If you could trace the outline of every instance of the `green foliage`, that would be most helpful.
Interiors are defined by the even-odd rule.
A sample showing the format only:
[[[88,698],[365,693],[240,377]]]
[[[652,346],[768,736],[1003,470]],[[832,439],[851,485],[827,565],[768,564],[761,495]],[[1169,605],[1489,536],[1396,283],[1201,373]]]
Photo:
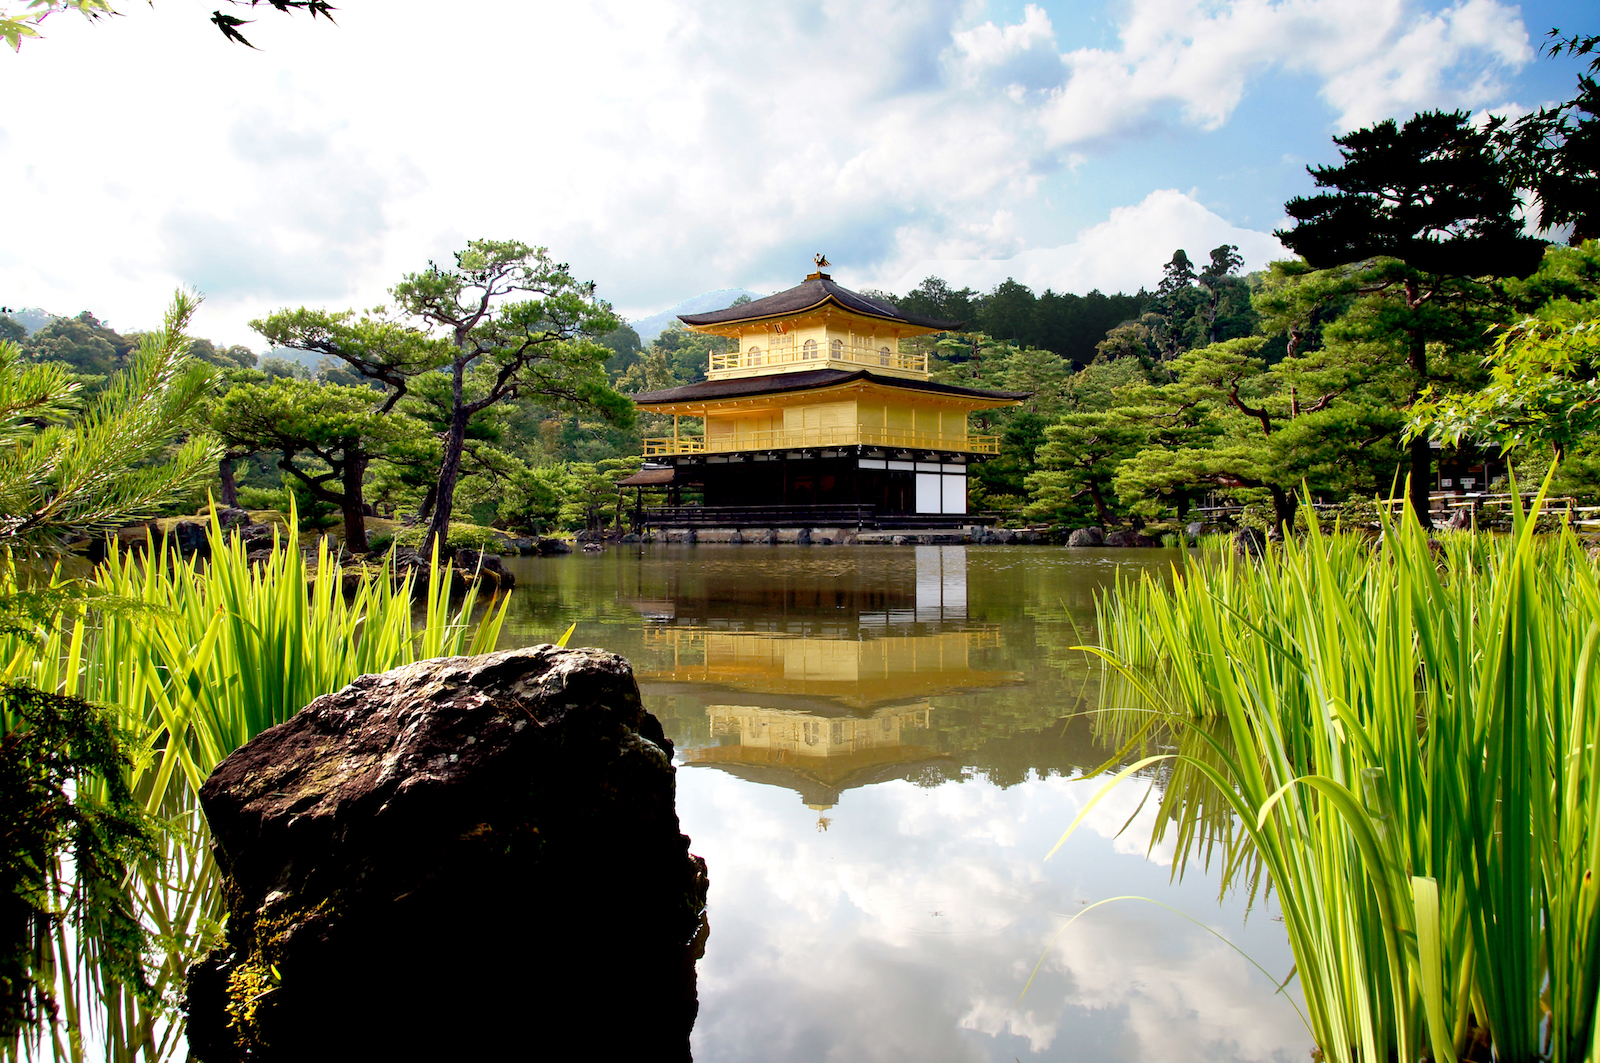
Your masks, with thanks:
[[[597,530],[621,520],[621,499],[615,483],[637,471],[641,460],[637,456],[602,460],[592,463],[572,463],[568,468],[568,479],[559,518],[563,527]]]
[[[727,342],[724,338],[690,331],[675,322],[661,332],[652,343],[644,359],[649,364],[644,377],[638,379],[633,388],[623,387],[633,393],[701,381],[705,379],[710,354],[724,352]]]
[[[125,337],[106,327],[91,312],[85,311],[74,318],[55,318],[23,341],[28,358],[33,361],[49,361],[65,363],[74,372],[89,377],[105,377],[125,367],[136,346],[135,338]]]
[[[1600,58],[1596,58],[1579,78],[1577,94],[1570,100],[1529,113],[1507,125],[1503,117],[1493,116],[1488,126],[1498,150],[1508,163],[1517,186],[1532,191],[1539,204],[1539,227],[1545,231],[1571,225],[1570,244],[1600,238],[1600,103],[1600,85],[1595,76],[1600,70]],[[1572,35],[1564,38],[1557,28],[1548,32],[1550,42],[1543,50],[1548,56],[1593,54],[1600,46],[1600,36]]]
[[[257,366],[258,358],[248,347],[237,345],[220,348],[209,340],[196,339],[191,342],[188,354],[193,358],[226,369],[252,369]]]
[[[426,271],[408,274],[390,290],[396,310],[381,309],[358,318],[353,311],[335,314],[305,310],[283,311],[251,325],[276,344],[329,355],[389,389],[381,410],[386,413],[411,389],[438,384],[440,369],[449,391],[433,395],[446,416],[425,543],[445,535],[454,510],[472,424],[500,405],[531,400],[560,413],[589,413],[621,426],[632,425],[633,405],[610,387],[604,365],[615,353],[594,338],[615,332],[621,324],[606,303],[596,298],[593,283],[580,283],[544,249],[513,241],[475,240],[455,254],[453,267],[430,263]]]
[[[213,379],[213,370],[186,357],[188,342],[183,332],[199,300],[179,291],[161,329],[144,335],[129,369],[118,373],[71,423],[65,424],[76,388],[57,366],[24,366],[14,344],[0,344],[0,515],[0,547],[24,555],[58,550],[69,539],[96,534],[128,519],[155,514],[164,503],[185,497],[210,474],[221,451],[213,438],[195,432],[174,449],[171,442],[191,429]]]
[[[571,477],[564,463],[518,469],[514,474],[499,507],[501,518],[514,528],[527,530],[536,534],[558,523],[565,497],[571,489]]]
[[[1437,275],[1472,276],[1525,276],[1534,271],[1543,252],[1542,242],[1522,234],[1514,181],[1506,165],[1495,155],[1488,130],[1474,126],[1466,112],[1425,112],[1398,125],[1392,118],[1335,138],[1343,160],[1340,165],[1308,168],[1319,187],[1337,191],[1289,200],[1284,211],[1298,222],[1293,229],[1275,233],[1285,245],[1319,269],[1384,257],[1397,258],[1416,270]]]
[[[1502,452],[1529,447],[1552,447],[1558,455],[1600,428],[1600,382],[1594,378],[1600,366],[1600,324],[1591,305],[1586,321],[1563,314],[1552,319],[1528,318],[1502,331],[1487,361],[1490,371],[1489,383],[1480,390],[1437,396],[1430,390],[1411,409],[1410,431],[1458,445],[1462,440],[1498,445]]]
[[[288,512],[294,504],[294,496],[288,488],[267,489],[248,487],[241,487],[239,491],[240,506],[248,510],[261,510],[268,509]]]
[[[1119,465],[1133,456],[1148,437],[1145,428],[1120,412],[1086,412],[1066,415],[1045,430],[1047,441],[1038,449],[1039,470],[1026,479],[1031,500],[1024,514],[1030,518],[1064,522],[1078,515],[1085,497],[1092,505],[1095,522],[1103,526],[1115,523],[1107,501]]]
[[[123,885],[131,867],[154,857],[153,824],[127,786],[130,737],[119,730],[112,714],[75,697],[43,692],[25,685],[0,685],[0,806],[8,810],[0,848],[0,1046],[15,1046],[19,1040],[36,1049],[41,1027],[54,1024],[59,1014],[54,972],[48,962],[69,925],[79,948],[77,968],[99,983],[125,985],[144,1005],[155,1001],[143,967],[149,941]],[[63,861],[70,859],[71,879],[63,877]]]
[[[612,352],[605,364],[606,371],[611,378],[615,379],[638,361],[643,353],[643,344],[637,332],[630,325],[622,324],[617,328],[596,338],[596,342]]]
[[[210,559],[204,566],[160,552],[147,561],[116,555],[93,573],[90,601],[127,602],[131,608],[84,615],[78,608],[42,618],[33,631],[0,635],[0,683],[19,683],[104,705],[130,739],[126,784],[147,813],[161,816],[156,859],[139,861],[122,887],[125,903],[154,922],[160,954],[144,971],[153,994],[147,998],[134,981],[110,977],[86,985],[58,938],[51,957],[72,1058],[81,1058],[81,1036],[94,1013],[117,1024],[130,1058],[144,1052],[157,1059],[182,1041],[177,999],[187,967],[215,942],[222,910],[205,824],[195,797],[199,787],[221,759],[265,728],[284,721],[319,695],[339,689],[361,674],[379,672],[423,658],[487,651],[495,647],[505,606],[480,610],[473,590],[452,608],[449,573],[441,566],[399,578],[388,566],[365,567],[351,587],[336,555],[323,542],[310,562],[291,544],[280,544],[265,563],[249,563],[242,539],[224,535],[214,517],[209,532]],[[17,592],[14,576],[0,579],[0,600]]]
[[[314,502],[340,507],[348,546],[358,553],[367,549],[363,515],[365,474],[372,461],[391,455],[403,459],[420,453],[425,461],[437,454],[425,426],[402,410],[380,411],[379,397],[372,389],[277,378],[266,384],[246,383],[231,388],[212,410],[211,425],[233,450],[243,453],[276,451],[280,466]]]
[[[944,282],[931,278],[899,304],[904,308],[918,313],[917,305],[941,305],[944,311],[930,316],[969,323],[966,327],[1020,347],[1051,351],[1067,361],[1085,364],[1094,359],[1096,346],[1113,326],[1138,317],[1148,299],[1147,293],[1106,295],[1096,290],[1082,296],[1048,290],[1038,294],[1010,278],[984,297],[967,290],[952,292]]]
[[[497,554],[512,552],[503,533],[493,528],[463,523],[451,523],[446,543],[451,550],[462,548]],[[397,530],[389,539],[392,546],[419,547],[424,541],[424,529],[412,527]],[[378,540],[374,539],[372,548],[375,552],[381,549],[377,544]]]
[[[893,301],[902,311],[941,321],[954,321],[969,325],[978,320],[978,293],[969,288],[953,289],[942,279],[930,276],[904,297]]]
[[[1595,566],[1571,532],[1538,537],[1533,515],[1516,511],[1510,537],[1454,536],[1437,545],[1406,511],[1402,524],[1387,522],[1376,547],[1366,535],[1310,533],[1270,550],[1263,561],[1194,559],[1170,586],[1156,580],[1123,581],[1099,610],[1102,657],[1130,710],[1117,727],[1139,741],[1175,730],[1179,752],[1142,759],[1118,776],[1168,760],[1173,768],[1157,821],[1177,835],[1179,876],[1189,858],[1221,859],[1225,885],[1268,874],[1283,913],[1313,1033],[1324,1059],[1459,1060],[1475,1035],[1490,1039],[1496,1059],[1578,1061],[1594,1058],[1600,969],[1600,903],[1591,884],[1600,866],[1600,653],[1600,601]]]

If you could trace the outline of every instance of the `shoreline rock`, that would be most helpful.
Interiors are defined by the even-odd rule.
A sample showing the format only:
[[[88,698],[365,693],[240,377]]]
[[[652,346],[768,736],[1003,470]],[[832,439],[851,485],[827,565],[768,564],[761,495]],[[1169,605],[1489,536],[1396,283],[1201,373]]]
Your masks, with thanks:
[[[191,1052],[204,1063],[244,1060],[491,1058],[532,1056],[560,1030],[592,1029],[619,1058],[686,1059],[695,1010],[694,962],[705,931],[706,870],[678,828],[671,743],[641,703],[629,663],[612,653],[539,646],[479,656],[434,659],[355,680],[225,758],[200,790],[229,904],[226,940],[189,971],[186,999]]]

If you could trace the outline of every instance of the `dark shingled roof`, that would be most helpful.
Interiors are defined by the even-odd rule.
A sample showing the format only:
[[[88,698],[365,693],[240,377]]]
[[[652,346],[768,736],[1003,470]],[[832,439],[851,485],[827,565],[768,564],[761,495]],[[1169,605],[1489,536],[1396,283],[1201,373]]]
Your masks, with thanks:
[[[941,331],[955,331],[964,327],[965,322],[940,320],[903,312],[890,303],[869,298],[835,284],[827,275],[813,274],[799,285],[786,291],[712,313],[681,315],[679,319],[689,325],[726,324],[790,314],[815,308],[830,300],[848,310],[889,321]]]
[[[781,393],[829,387],[859,380],[890,387],[955,396],[1019,401],[1028,398],[1032,393],[982,390],[929,381],[877,375],[865,370],[820,369],[809,371],[701,382],[675,388],[631,396],[636,403],[644,405],[676,403]]]
[[[675,469],[670,467],[666,468],[656,468],[642,467],[639,471],[624,479],[617,481],[616,486],[620,487],[633,486],[658,486],[672,483],[674,479]]]

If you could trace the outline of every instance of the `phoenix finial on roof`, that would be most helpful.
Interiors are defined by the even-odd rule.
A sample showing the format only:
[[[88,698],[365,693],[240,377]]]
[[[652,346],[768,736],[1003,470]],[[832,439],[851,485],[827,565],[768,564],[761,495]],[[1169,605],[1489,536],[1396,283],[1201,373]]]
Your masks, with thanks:
[[[818,270],[828,268],[831,264],[824,253],[818,253],[814,255],[814,261]]]

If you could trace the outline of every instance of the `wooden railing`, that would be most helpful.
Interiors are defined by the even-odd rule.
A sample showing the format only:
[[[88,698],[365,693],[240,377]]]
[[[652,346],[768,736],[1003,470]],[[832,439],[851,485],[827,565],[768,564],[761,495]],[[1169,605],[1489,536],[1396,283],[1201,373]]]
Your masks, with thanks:
[[[818,343],[813,346],[788,344],[741,351],[714,352],[709,355],[708,371],[712,373],[815,362],[817,368],[823,368],[827,362],[842,362],[870,368],[883,368],[920,373],[928,373],[927,355],[921,352],[897,351],[892,347]]]
[[[998,454],[1000,437],[989,435],[946,436],[904,429],[851,425],[720,434],[705,437],[693,436],[645,438],[645,457],[708,453],[851,446],[879,446],[891,449],[949,451],[968,453]]]

